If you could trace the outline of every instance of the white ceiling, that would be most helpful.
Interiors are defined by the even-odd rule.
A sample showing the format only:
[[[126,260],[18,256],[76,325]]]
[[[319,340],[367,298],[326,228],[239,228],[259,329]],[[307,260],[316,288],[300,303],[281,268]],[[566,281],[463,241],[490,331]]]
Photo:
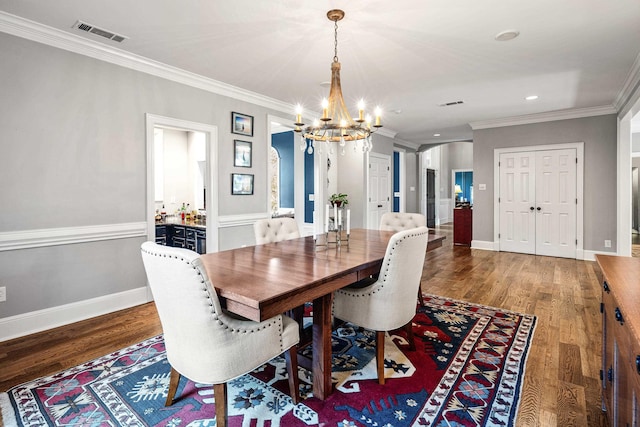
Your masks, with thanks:
[[[325,16],[330,8],[339,8],[347,12],[338,29],[338,54],[342,67],[343,96],[353,114],[357,100],[363,96],[371,108],[378,103],[384,110],[383,124],[400,139],[416,144],[472,139],[471,123],[551,111],[616,105],[640,51],[640,0],[511,0],[401,0],[389,3],[378,0],[323,1],[305,0],[257,1],[253,0],[207,1],[138,0],[134,1],[66,0],[0,0],[0,10],[8,13],[288,103],[301,103],[311,110],[318,112],[320,99],[328,95],[328,87],[320,84],[329,80],[333,49],[333,24]],[[79,20],[130,37],[121,44],[71,28]],[[507,29],[517,29],[521,35],[510,42],[494,41],[495,35]],[[444,108],[438,105],[460,99],[464,104]],[[539,95],[536,101],[525,101],[526,95]]]

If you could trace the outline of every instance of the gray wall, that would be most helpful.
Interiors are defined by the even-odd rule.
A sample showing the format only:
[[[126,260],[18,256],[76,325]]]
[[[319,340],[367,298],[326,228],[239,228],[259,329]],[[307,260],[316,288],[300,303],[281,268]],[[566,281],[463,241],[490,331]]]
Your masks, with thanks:
[[[406,212],[419,213],[419,167],[418,163],[419,159],[418,155],[414,152],[406,152],[405,158],[406,176]],[[415,191],[409,191],[413,187]]]
[[[617,119],[615,115],[602,116],[478,130],[474,131],[473,167],[474,171],[474,189],[478,189],[478,184],[486,183],[486,191],[474,191],[473,239],[481,241],[493,241],[494,195],[494,149],[512,147],[543,145],[562,143],[584,142],[584,249],[604,252],[615,251],[617,246],[616,231]],[[604,239],[612,240],[612,248],[604,248]]]
[[[228,215],[266,212],[267,196],[266,191],[258,191],[252,196],[230,196],[230,175],[233,171],[233,135],[230,131],[231,111],[254,115],[254,138],[240,137],[253,142],[254,167],[241,171],[255,174],[256,188],[262,188],[267,179],[267,156],[267,114],[284,114],[260,106],[222,96],[70,52],[0,33],[0,51],[3,55],[0,70],[0,210],[0,232],[138,222],[146,221],[146,163],[145,112],[218,126],[219,160],[219,215]],[[0,304],[0,318],[11,316],[142,287],[146,281],[138,249],[144,237],[109,241],[0,252],[0,285],[7,287],[8,302]],[[236,246],[235,239],[253,241],[251,230],[228,228],[220,231],[220,249]]]

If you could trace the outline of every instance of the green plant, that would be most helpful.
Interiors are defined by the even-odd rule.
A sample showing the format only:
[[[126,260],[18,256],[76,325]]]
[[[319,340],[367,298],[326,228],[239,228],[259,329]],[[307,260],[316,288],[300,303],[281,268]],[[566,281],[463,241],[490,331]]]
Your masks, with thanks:
[[[342,205],[346,205],[349,203],[348,199],[348,195],[343,193],[335,193],[330,196],[329,201],[333,207],[333,205],[335,205],[339,207]]]

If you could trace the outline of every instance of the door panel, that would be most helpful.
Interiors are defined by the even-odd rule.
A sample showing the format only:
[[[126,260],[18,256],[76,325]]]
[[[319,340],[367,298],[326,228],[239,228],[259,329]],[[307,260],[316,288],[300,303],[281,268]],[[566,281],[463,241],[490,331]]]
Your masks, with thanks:
[[[541,177],[536,183],[536,192],[537,216],[544,219],[536,222],[536,233],[543,238],[536,239],[536,254],[550,256],[575,258],[576,250],[576,149],[571,149],[537,152],[537,167],[536,174]]]
[[[535,172],[535,156],[530,153],[505,153],[500,155],[500,250],[524,253],[535,253],[535,216],[531,210],[536,190],[532,184],[532,176]]]
[[[369,161],[369,195],[368,212],[369,228],[377,229],[380,223],[380,219],[383,213],[390,212],[391,206],[391,185],[390,158],[387,156],[379,156],[371,155]]]

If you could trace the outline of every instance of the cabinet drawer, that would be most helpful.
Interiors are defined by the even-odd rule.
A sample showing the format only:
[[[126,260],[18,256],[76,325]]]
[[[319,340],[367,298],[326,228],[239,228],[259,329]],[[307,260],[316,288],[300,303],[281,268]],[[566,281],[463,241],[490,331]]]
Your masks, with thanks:
[[[195,239],[196,237],[196,231],[195,229],[187,228],[186,231],[186,235],[187,239]]]
[[[186,242],[184,238],[180,237],[174,237],[173,240],[173,247],[178,247],[185,248],[186,246]]]
[[[174,237],[183,238],[185,237],[185,228],[183,227],[174,226],[173,233]]]

